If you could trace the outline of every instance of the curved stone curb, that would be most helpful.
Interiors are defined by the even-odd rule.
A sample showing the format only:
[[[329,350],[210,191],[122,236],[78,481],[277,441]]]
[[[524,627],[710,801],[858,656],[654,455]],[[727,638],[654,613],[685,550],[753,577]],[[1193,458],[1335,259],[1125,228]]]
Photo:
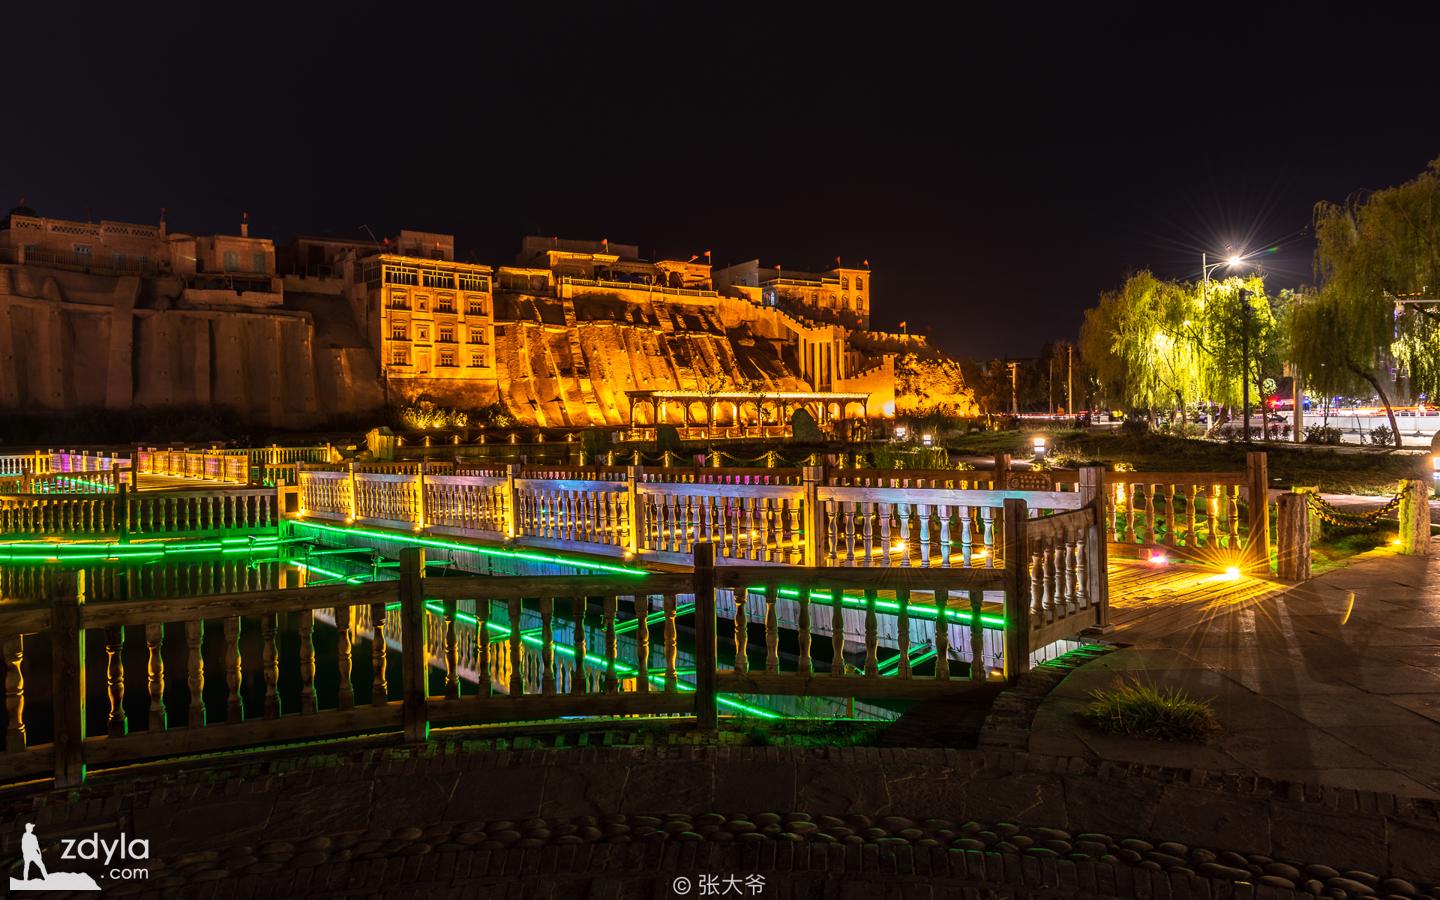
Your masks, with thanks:
[[[1085,646],[1039,665],[1018,677],[1013,685],[1005,689],[996,697],[981,729],[977,744],[978,750],[1005,751],[1023,751],[1028,749],[1031,724],[1040,706],[1051,691],[1075,669],[1118,648],[1108,645],[1095,644]]]

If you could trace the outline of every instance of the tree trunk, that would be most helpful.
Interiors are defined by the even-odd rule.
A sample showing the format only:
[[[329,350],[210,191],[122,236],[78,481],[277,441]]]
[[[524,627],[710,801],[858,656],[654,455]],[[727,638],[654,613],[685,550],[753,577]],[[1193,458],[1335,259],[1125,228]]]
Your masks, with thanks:
[[[1385,408],[1392,432],[1395,448],[1403,447],[1403,441],[1391,403],[1378,379],[1372,374],[1352,365],[1352,371],[1369,382],[1376,391]]]

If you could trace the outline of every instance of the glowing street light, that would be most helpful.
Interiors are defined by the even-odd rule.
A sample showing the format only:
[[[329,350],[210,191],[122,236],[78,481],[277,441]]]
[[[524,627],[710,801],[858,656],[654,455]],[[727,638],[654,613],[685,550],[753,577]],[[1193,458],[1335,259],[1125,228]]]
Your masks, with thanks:
[[[1250,410],[1248,360],[1248,329],[1249,307],[1242,302],[1242,403],[1244,434],[1244,441],[1248,443],[1250,439]],[[1221,262],[1209,264],[1207,254],[1202,251],[1202,293],[1201,302],[1202,308],[1207,300],[1209,275],[1212,270],[1223,265],[1229,268],[1235,268],[1246,262],[1243,255],[1233,253]],[[1262,420],[1262,431],[1266,426]]]

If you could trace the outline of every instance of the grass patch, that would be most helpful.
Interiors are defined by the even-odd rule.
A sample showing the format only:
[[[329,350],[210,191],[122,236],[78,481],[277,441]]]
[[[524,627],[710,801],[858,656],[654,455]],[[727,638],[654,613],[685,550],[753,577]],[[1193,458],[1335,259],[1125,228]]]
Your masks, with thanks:
[[[1093,691],[1091,704],[1081,711],[1080,718],[1085,725],[1102,733],[1171,741],[1202,742],[1220,727],[1209,700],[1195,700],[1179,688],[1163,688],[1135,679],[1117,681],[1112,688]]]

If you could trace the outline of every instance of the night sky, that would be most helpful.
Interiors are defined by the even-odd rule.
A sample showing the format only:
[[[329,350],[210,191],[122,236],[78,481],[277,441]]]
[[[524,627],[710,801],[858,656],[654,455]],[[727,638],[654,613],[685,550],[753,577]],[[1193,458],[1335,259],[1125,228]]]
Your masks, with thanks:
[[[254,233],[283,241],[300,232],[354,238],[407,228],[456,233],[460,257],[509,263],[525,232],[639,243],[644,254],[685,257],[711,249],[718,265],[754,258],[799,270],[871,260],[877,326],[906,320],[956,354],[1032,356],[1045,341],[1073,336],[1084,308],[1138,267],[1179,279],[1198,277],[1200,252],[1280,246],[1264,263],[1277,289],[1311,280],[1309,225],[1313,203],[1404,181],[1440,154],[1440,79],[1420,7],[1382,17],[1328,16],[1304,7],[1258,19],[1253,5],[1169,10],[1086,5],[1059,18],[1044,5],[1011,5],[1014,17],[976,12],[975,4],[915,5],[894,2],[862,6],[765,4],[471,4],[452,16],[442,4],[337,5],[331,10],[188,4],[153,14],[147,5],[7,9],[5,123],[0,149],[0,196],[8,206],[22,196],[44,216],[153,222],[165,206],[172,230],[233,233],[246,210]]]

